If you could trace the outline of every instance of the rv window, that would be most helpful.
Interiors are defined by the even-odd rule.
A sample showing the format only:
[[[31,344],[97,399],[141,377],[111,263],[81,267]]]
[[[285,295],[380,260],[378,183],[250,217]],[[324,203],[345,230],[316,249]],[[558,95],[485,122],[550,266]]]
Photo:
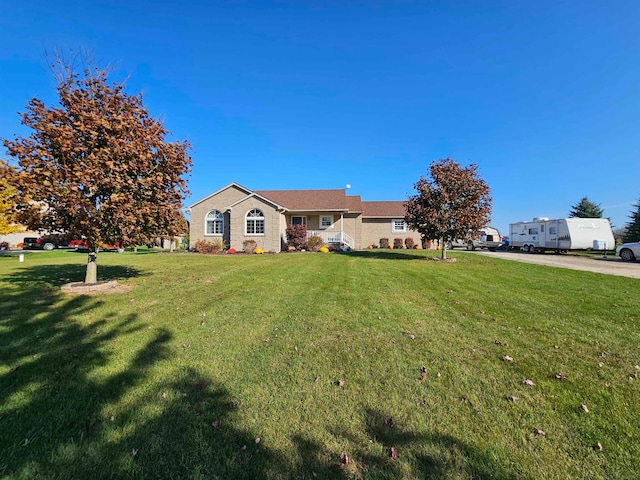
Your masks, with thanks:
[[[530,235],[537,235],[538,233],[538,229],[537,227],[535,228],[529,228],[528,233]]]
[[[549,233],[553,235],[556,234],[557,234],[557,228],[554,226],[550,226],[549,229]]]
[[[544,224],[540,226],[540,232],[543,233],[544,233],[545,229],[545,225]]]

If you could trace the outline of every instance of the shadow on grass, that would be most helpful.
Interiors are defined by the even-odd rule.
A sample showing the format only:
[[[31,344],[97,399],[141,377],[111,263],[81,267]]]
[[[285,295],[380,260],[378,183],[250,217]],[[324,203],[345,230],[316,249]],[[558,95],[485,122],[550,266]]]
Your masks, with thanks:
[[[375,259],[402,260],[424,260],[428,258],[427,253],[415,253],[418,251],[412,250],[396,250],[392,251],[386,250],[377,250],[369,250],[345,252],[335,252],[344,255],[362,258]]]
[[[352,432],[344,431],[333,432],[336,437],[343,438],[350,444],[361,445],[354,451],[346,452],[350,459],[349,464],[332,468],[326,466],[327,452],[319,445],[299,437],[295,439],[301,456],[306,459],[303,465],[306,472],[316,468],[328,475],[324,478],[423,478],[434,479],[471,478],[481,480],[506,480],[514,478],[530,478],[518,471],[510,471],[502,465],[496,463],[490,451],[482,451],[465,441],[447,434],[437,433],[408,431],[397,425],[389,426],[388,418],[375,409],[366,409],[363,413],[366,437],[370,440],[368,444],[363,444],[360,436],[356,437]],[[392,446],[398,458],[392,458],[391,450]]]
[[[83,281],[85,277],[86,265],[68,264],[60,265],[41,265],[17,270],[2,278],[4,282],[22,285],[28,285],[32,287],[36,284],[43,284],[55,287],[59,287],[67,283]],[[121,265],[98,265],[98,281],[123,280],[129,278],[143,276],[143,272],[129,266]]]
[[[268,446],[268,440],[256,443],[256,435],[235,426],[241,418],[243,406],[224,386],[212,380],[200,367],[172,369],[172,360],[178,355],[171,330],[146,324],[137,314],[108,310],[108,300],[86,296],[63,296],[53,285],[64,283],[75,275],[77,266],[44,266],[19,271],[0,280],[0,302],[3,312],[0,324],[0,478],[299,478],[313,475],[300,475],[300,466],[286,461]],[[132,274],[115,267],[103,267],[103,274],[112,278]],[[316,473],[324,472],[320,465]]]
[[[300,433],[291,437],[292,451],[283,453],[270,446],[270,440],[239,426],[244,414],[244,404],[207,373],[203,365],[171,368],[178,354],[172,332],[161,326],[152,328],[136,314],[109,310],[99,297],[66,297],[21,271],[0,281],[0,301],[3,311],[0,328],[0,477],[15,478],[316,478],[444,478],[457,475],[462,478],[513,478],[491,459],[490,455],[448,435],[406,432],[401,426],[384,427],[384,415],[372,409],[363,412],[366,437],[375,441],[376,449],[367,444],[348,454],[353,461],[340,467],[339,451],[328,451],[327,446]],[[53,283],[54,274],[68,271],[38,267],[37,279]],[[339,434],[357,446],[362,436],[350,431]],[[395,446],[402,460],[390,459],[387,448]]]
[[[391,478],[403,477],[400,463],[391,457],[391,447],[395,448],[398,458],[411,457],[404,462],[409,464],[413,478],[445,479],[452,478],[465,478],[503,480],[515,478],[527,478],[521,476],[521,472],[509,472],[494,461],[490,451],[481,451],[463,440],[447,434],[437,433],[408,431],[397,425],[389,426],[388,417],[374,409],[368,409],[363,413],[368,437],[383,447],[380,454],[363,453],[361,459],[370,472],[384,472]]]

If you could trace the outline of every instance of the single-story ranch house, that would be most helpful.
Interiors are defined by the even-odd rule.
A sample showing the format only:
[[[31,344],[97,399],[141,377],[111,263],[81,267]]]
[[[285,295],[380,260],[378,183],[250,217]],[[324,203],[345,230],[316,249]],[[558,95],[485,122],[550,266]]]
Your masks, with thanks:
[[[352,249],[363,249],[371,245],[378,245],[381,238],[388,238],[392,244],[395,238],[413,238],[416,244],[420,243],[419,233],[408,229],[404,221],[405,201],[362,201],[360,196],[347,195],[345,189],[317,190],[250,190],[235,183],[231,183],[186,208],[190,214],[189,247],[193,247],[198,240],[212,241],[219,239],[230,248],[242,251],[244,240],[255,240],[258,247],[266,251],[279,252],[286,249],[286,229],[288,225],[306,224],[308,236],[317,235],[328,245],[345,245]]]

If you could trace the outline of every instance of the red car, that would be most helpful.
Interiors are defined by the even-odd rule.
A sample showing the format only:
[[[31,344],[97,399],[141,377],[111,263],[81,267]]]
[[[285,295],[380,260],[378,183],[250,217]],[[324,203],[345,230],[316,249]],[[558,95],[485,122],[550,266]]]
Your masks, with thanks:
[[[117,241],[114,245],[110,244],[101,243],[99,247],[99,251],[115,251],[119,253],[124,252],[124,248],[120,246],[120,245]],[[88,245],[86,240],[82,239],[78,240],[72,240],[69,242],[69,246],[78,250],[88,250]]]

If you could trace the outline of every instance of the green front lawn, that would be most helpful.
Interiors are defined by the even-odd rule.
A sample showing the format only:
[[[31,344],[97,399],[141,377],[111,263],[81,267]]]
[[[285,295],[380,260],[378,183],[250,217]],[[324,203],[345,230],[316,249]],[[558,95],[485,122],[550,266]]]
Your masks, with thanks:
[[[129,291],[99,296],[66,296],[58,289],[63,283],[83,280],[85,256],[70,251],[30,254],[22,264],[14,257],[0,257],[0,478],[223,478],[493,478],[497,479],[636,478],[640,462],[640,280],[505,261],[462,252],[450,252],[458,263],[428,261],[436,252],[402,250],[331,254],[229,255],[100,253],[98,276],[131,287]]]

